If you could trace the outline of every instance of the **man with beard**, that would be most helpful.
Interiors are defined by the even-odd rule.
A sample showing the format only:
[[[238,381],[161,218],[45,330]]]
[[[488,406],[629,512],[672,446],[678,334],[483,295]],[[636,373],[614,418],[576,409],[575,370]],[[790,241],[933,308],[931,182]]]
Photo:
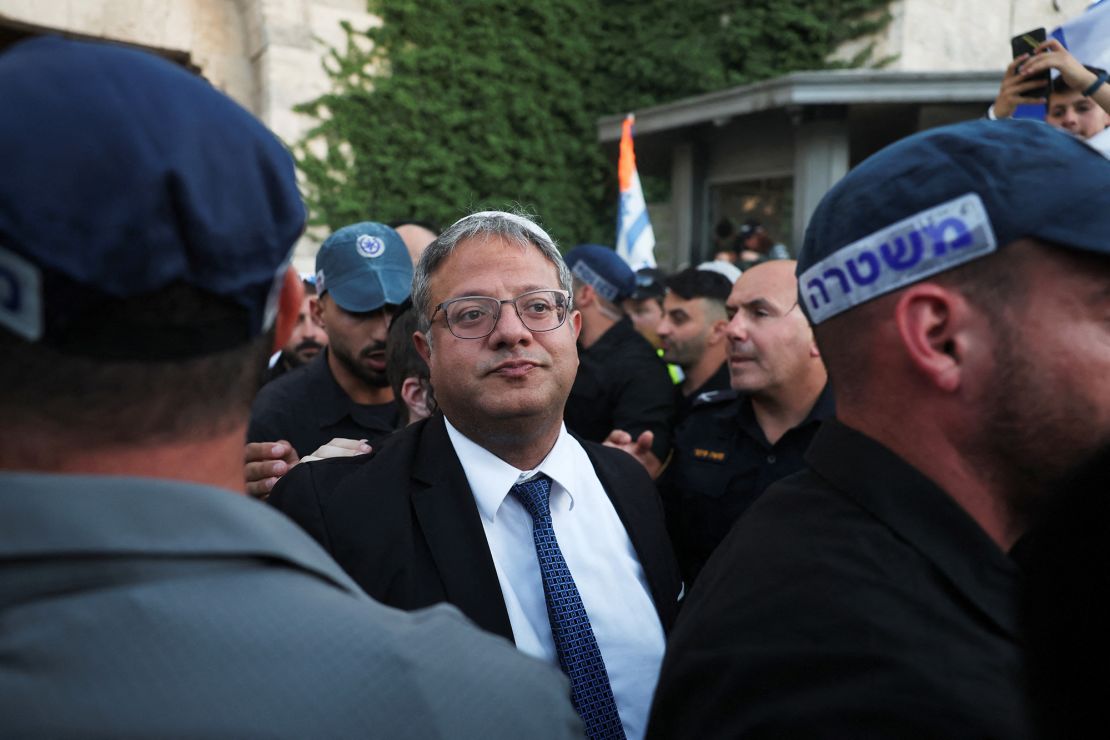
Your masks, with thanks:
[[[1110,213],[1099,193],[1110,192],[1110,162],[1082,141],[1036,121],[978,121],[929,130],[892,145],[856,167],[827,194],[812,217],[798,265],[799,296],[827,365],[837,401],[836,419],[824,423],[806,454],[807,470],[775,484],[735,526],[701,575],[672,638],[653,712],[654,736],[803,737],[1030,737],[1023,641],[1018,610],[1023,578],[1009,552],[1057,477],[1110,441]]]
[[[327,335],[314,318],[316,299],[315,276],[310,276],[302,279],[304,297],[289,340],[273,360],[266,373],[264,382],[270,382],[284,375],[291,370],[305,365],[319,353],[327,343]]]
[[[281,475],[305,456],[335,438],[363,440],[371,445],[399,427],[398,409],[386,373],[386,337],[396,308],[410,296],[413,265],[404,243],[394,230],[380,223],[364,222],[340,228],[325,241],[317,255],[315,320],[326,332],[329,346],[300,372],[290,374],[263,387],[253,406],[248,434],[247,477],[252,495],[265,495]]]
[[[690,267],[666,280],[666,293],[663,299],[663,315],[655,327],[661,343],[663,361],[682,368],[683,380],[676,424],[681,424],[695,399],[703,393],[729,388],[729,375],[726,360],[727,339],[725,332],[728,322],[725,305],[733,283],[739,276],[739,270],[732,280],[716,270]]]

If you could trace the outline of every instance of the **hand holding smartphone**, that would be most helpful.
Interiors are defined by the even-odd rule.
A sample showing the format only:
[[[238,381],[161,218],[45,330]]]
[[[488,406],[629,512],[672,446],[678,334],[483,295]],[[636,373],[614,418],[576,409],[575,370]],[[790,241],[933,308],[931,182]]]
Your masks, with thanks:
[[[1042,27],[1015,36],[1011,40],[1012,55],[1015,59],[1026,54],[1032,54],[1047,39],[1046,30]],[[1051,72],[1046,68],[1043,72],[1029,78],[1025,81],[1039,80],[1042,84],[1025,91],[1025,96],[1047,100],[1051,89]]]

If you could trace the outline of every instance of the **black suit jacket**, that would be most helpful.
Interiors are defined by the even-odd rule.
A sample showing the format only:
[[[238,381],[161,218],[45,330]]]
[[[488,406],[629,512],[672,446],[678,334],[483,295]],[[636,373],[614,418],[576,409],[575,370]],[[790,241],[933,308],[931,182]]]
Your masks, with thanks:
[[[393,435],[371,455],[322,461],[297,466],[278,483],[269,500],[313,536],[369,595],[393,607],[410,610],[445,601],[453,604],[485,630],[513,639],[513,634],[476,503],[462,467],[447,434],[442,415],[438,414]],[[637,552],[663,628],[668,632],[676,616],[681,580],[666,531],[662,507],[652,481],[637,461],[624,452],[586,441],[581,441]]]

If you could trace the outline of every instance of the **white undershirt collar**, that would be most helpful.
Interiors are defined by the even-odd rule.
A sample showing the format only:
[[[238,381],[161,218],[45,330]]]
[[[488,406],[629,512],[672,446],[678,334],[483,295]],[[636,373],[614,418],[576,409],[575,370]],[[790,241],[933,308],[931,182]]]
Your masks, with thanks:
[[[542,472],[559,485],[552,485],[550,504],[552,511],[560,507],[568,511],[574,508],[573,488],[576,477],[574,471],[573,440],[562,423],[555,445],[541,463],[533,470],[523,471],[506,462],[468,438],[444,417],[447,432],[468,480],[481,516],[488,522],[494,522],[500,509],[513,485]]]

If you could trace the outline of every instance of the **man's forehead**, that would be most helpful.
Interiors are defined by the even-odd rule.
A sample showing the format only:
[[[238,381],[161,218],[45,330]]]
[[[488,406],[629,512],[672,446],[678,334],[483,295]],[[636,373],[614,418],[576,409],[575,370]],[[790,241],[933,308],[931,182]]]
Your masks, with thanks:
[[[1082,100],[1088,100],[1082,95],[1081,91],[1069,89],[1067,90],[1055,91],[1051,92],[1048,98],[1048,104],[1050,107],[1054,105],[1069,105]]]
[[[495,234],[484,234],[460,241],[452,252],[430,277],[434,291],[447,290],[457,295],[482,294],[492,290],[496,284],[504,283],[509,287],[523,291],[547,288],[560,288],[558,271],[554,263],[534,244],[520,242]],[[505,252],[505,259],[492,259],[487,255],[478,255],[474,253],[491,249]]]
[[[787,260],[777,260],[750,267],[737,281],[728,299],[728,304],[734,306],[744,305],[762,300],[775,304],[795,302],[797,295],[797,283],[794,271],[796,262]]]

